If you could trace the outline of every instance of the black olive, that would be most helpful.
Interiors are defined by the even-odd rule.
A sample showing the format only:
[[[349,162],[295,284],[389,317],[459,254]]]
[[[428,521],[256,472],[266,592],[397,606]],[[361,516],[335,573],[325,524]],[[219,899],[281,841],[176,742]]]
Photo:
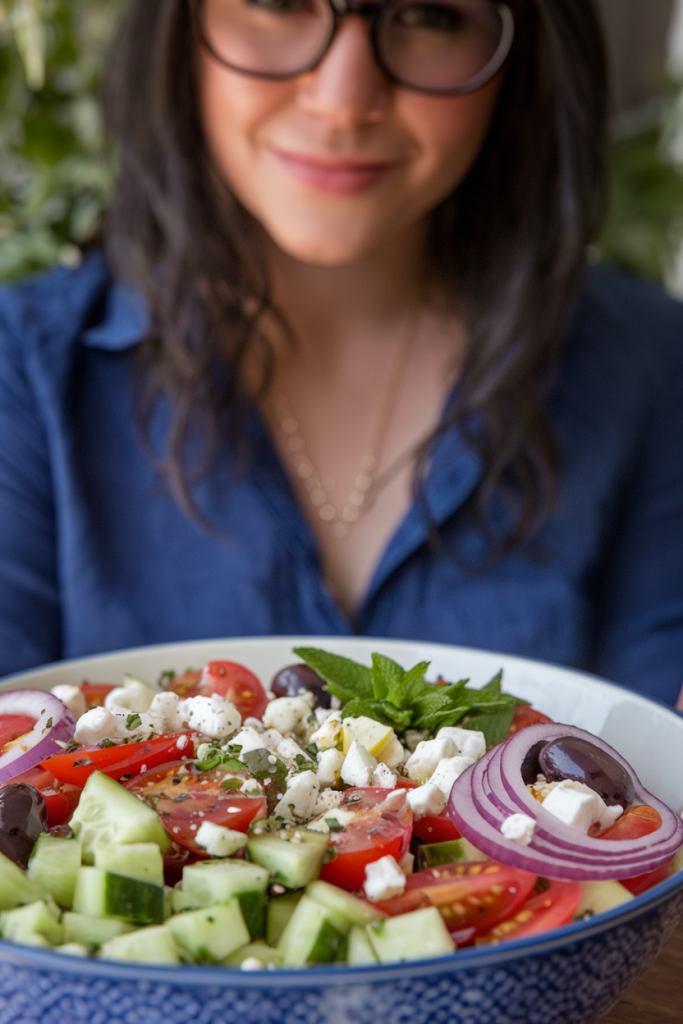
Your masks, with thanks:
[[[544,746],[546,746],[547,741],[541,740],[530,748],[525,757],[521,769],[522,777],[525,785],[531,785],[537,782],[537,776],[541,773],[541,769],[539,761],[539,755]]]
[[[539,754],[540,769],[549,781],[573,780],[584,784],[596,792],[608,806],[620,805],[624,807],[631,805],[635,797],[634,783],[626,769],[608,753],[590,742],[579,737],[565,736],[545,744]]]
[[[49,818],[47,804],[42,794],[32,786],[23,783],[7,784],[0,788],[0,851],[16,864],[26,867],[38,836],[47,831]]]
[[[324,688],[324,681],[315,671],[305,664],[296,664],[282,669],[274,678],[270,687],[276,697],[294,697],[299,695],[302,690],[311,692],[315,695],[318,706],[329,709],[331,705],[331,696]]]

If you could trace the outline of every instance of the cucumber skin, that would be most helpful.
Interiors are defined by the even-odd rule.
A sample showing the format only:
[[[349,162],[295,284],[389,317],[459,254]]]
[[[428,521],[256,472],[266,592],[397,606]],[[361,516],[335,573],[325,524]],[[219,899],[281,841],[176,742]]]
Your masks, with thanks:
[[[302,827],[283,829],[282,831],[301,834],[301,841],[297,843],[281,838],[278,832],[259,834],[250,833],[247,850],[250,859],[268,869],[271,879],[292,890],[303,888],[319,876],[329,843],[329,837],[325,834],[307,830]]]
[[[282,953],[285,966],[293,967],[301,966],[309,962],[326,963],[343,960],[346,947],[346,937],[334,924],[328,908],[304,895],[298,903],[279,940],[277,948]]]
[[[139,925],[160,924],[164,922],[164,889],[147,883],[110,873],[94,867],[81,867],[77,881],[73,907],[76,912],[87,916],[119,918]]]
[[[265,937],[266,929],[266,920],[267,900],[266,893],[260,892],[247,892],[236,894],[244,919],[252,940],[257,940]]]
[[[303,894],[302,890],[271,898],[268,904],[266,938],[268,944],[273,946],[277,944],[288,922],[292,916]]]

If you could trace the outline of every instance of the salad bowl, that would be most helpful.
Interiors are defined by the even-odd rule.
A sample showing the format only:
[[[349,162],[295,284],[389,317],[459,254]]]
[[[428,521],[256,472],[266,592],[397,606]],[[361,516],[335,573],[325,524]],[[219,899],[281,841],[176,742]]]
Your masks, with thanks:
[[[0,1024],[69,1024],[79,1021],[95,1024],[340,1024],[506,1024],[593,1024],[612,1007],[656,957],[683,916],[683,871],[616,909],[544,934],[501,944],[463,949],[448,957],[368,967],[331,966],[254,971],[202,966],[158,967],[80,958],[0,941]],[[502,668],[505,688],[557,721],[589,731],[614,747],[632,766],[644,786],[679,814],[683,808],[683,719],[670,710],[605,681],[555,666],[490,652],[418,642],[360,638],[282,637],[207,641],[149,647],[61,663],[9,678],[0,683],[0,690],[41,689],[84,681],[119,683],[125,672],[153,682],[166,670],[200,666],[210,660],[223,659],[244,663],[267,685],[278,670],[294,661],[292,649],[311,644],[367,664],[375,650],[408,667],[422,660],[431,662],[429,678],[470,678],[472,686],[483,685]]]

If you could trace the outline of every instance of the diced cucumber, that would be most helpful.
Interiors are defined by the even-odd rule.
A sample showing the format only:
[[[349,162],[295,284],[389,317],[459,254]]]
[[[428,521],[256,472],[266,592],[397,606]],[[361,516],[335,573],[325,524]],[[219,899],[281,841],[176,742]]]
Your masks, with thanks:
[[[486,861],[490,859],[488,856],[479,850],[465,838],[461,837],[458,841],[462,846],[463,855],[461,859],[465,862],[469,862]]]
[[[239,967],[243,961],[249,958],[255,958],[261,961],[264,965],[273,964],[280,967],[284,961],[282,955],[279,951],[264,943],[254,942],[237,950],[225,959],[224,964],[227,966],[232,966]]]
[[[369,924],[366,928],[373,951],[381,963],[424,959],[453,953],[455,946],[437,907],[429,907]]]
[[[422,870],[452,863],[461,862],[468,860],[465,854],[464,839],[438,843],[421,845],[418,849],[418,870]]]
[[[164,853],[170,844],[170,840],[156,812],[122,785],[99,772],[95,772],[88,779],[71,821],[72,829],[83,844],[83,858],[86,863],[93,863],[95,847],[113,845],[155,842]]]
[[[270,899],[267,910],[267,917],[266,936],[268,944],[275,947],[304,892],[299,891],[284,894]]]
[[[259,865],[240,860],[226,860],[204,861],[185,867],[183,871],[182,890],[175,890],[173,894],[173,908],[176,913],[227,902],[234,896],[238,898],[243,915],[252,939],[261,938],[265,935],[266,893],[269,880],[268,871]]]
[[[0,853],[0,911],[9,910],[24,905],[30,904],[45,898],[48,894],[44,888],[29,878],[18,866],[2,853]]]
[[[306,895],[327,907],[334,913],[334,924],[347,936],[354,925],[363,926],[375,920],[381,919],[385,916],[381,911],[355,896],[331,884],[321,880],[316,880],[308,885],[306,889]]]
[[[185,948],[200,962],[217,963],[223,960],[237,949],[248,944],[250,936],[241,911],[238,899],[234,898],[227,902],[203,909],[185,912],[171,917],[166,924],[177,943]]]
[[[63,915],[62,922],[64,929],[64,943],[79,944],[91,950],[96,950],[105,943],[120,935],[129,933],[134,930],[134,925],[118,919],[103,917],[99,918],[68,911]]]
[[[55,948],[54,952],[60,953],[66,955],[85,957],[89,957],[89,950],[85,947],[77,943],[66,943]]]
[[[102,946],[100,956],[106,959],[161,965],[178,965],[181,961],[178,949],[172,934],[165,925],[138,929],[130,933],[115,937]]]
[[[133,879],[107,872],[99,868],[86,866],[80,868],[77,880],[73,904],[74,912],[97,917],[116,917],[141,925],[162,923],[164,919],[164,892],[163,888]]]
[[[101,846],[94,849],[94,862],[96,867],[112,873],[161,887],[164,885],[163,859],[160,848],[156,843],[130,843],[132,844]]]
[[[283,956],[283,961],[286,966],[301,966],[308,962],[321,963],[343,960],[346,944],[346,938],[333,923],[331,913],[328,908],[304,895],[300,900],[279,941],[277,947]]]
[[[254,829],[250,834],[247,849],[250,859],[268,869],[271,879],[290,889],[300,889],[318,877],[329,845],[329,835],[299,827],[288,827],[272,831]]]
[[[364,966],[378,963],[378,959],[374,952],[365,927],[354,926],[351,930],[348,937],[347,962],[350,966]]]
[[[63,940],[63,926],[42,900],[35,903],[12,910],[1,912],[0,917],[0,931],[5,939],[12,941],[23,942],[30,936],[40,935],[53,945],[60,945]]]
[[[38,838],[30,858],[27,871],[28,878],[49,892],[61,907],[69,909],[72,905],[77,876],[81,865],[82,845],[79,840],[54,837],[43,833]]]
[[[619,882],[615,880],[607,881],[590,881],[581,883],[582,895],[581,901],[575,915],[576,919],[580,919],[587,915],[591,916],[597,914],[602,913],[633,900],[634,896]]]

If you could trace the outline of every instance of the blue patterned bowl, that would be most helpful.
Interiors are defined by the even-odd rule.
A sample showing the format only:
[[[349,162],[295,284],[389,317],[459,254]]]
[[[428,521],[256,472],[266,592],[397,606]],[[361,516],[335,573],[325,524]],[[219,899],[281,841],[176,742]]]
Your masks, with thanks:
[[[75,958],[0,941],[0,1024],[75,1024],[311,1024],[512,1024],[591,1024],[607,1012],[653,961],[683,916],[683,871],[623,907],[554,932],[496,947],[464,950],[450,957],[377,967],[352,968],[340,967],[252,972],[210,967],[157,968]],[[484,682],[503,666],[507,688],[558,720],[588,729],[609,741],[630,761],[645,785],[677,811],[683,806],[683,720],[667,709],[593,677],[509,656],[431,644],[379,640],[301,637],[206,642],[141,649],[56,665],[4,681],[0,690],[28,686],[40,689],[84,679],[118,682],[124,670],[153,680],[161,670],[222,658],[245,662],[267,683],[277,669],[290,662],[292,647],[309,642],[363,661],[377,649],[406,665],[430,659],[434,673],[457,679],[468,674],[475,684]]]

